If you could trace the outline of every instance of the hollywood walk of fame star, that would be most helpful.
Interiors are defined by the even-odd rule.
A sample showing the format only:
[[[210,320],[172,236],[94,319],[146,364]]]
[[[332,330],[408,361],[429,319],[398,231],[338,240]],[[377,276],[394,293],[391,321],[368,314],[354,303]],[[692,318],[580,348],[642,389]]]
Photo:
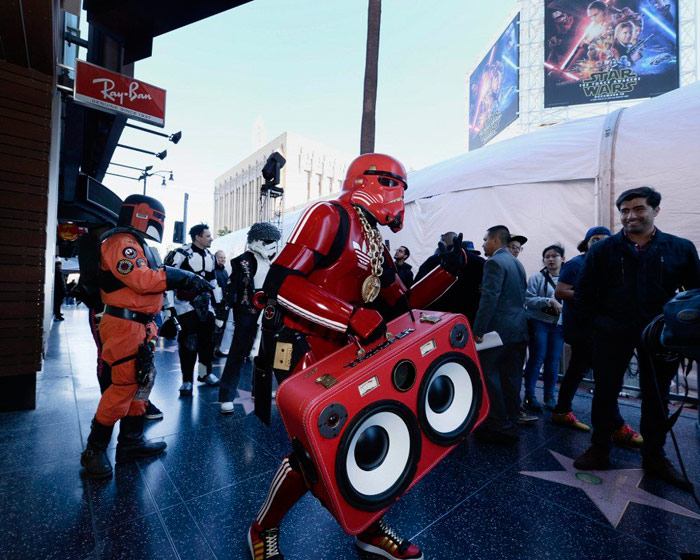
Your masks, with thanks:
[[[521,471],[521,474],[582,489],[600,510],[613,527],[617,527],[630,502],[649,506],[695,519],[700,519],[700,514],[694,512],[665,499],[661,498],[637,487],[644,475],[643,469],[630,469],[587,471],[580,471],[573,466],[574,460],[550,450],[553,455],[566,470],[552,471]]]
[[[234,399],[233,403],[242,405],[246,414],[249,415],[254,409],[254,402],[251,396],[251,392],[240,389],[237,390],[239,396]]]

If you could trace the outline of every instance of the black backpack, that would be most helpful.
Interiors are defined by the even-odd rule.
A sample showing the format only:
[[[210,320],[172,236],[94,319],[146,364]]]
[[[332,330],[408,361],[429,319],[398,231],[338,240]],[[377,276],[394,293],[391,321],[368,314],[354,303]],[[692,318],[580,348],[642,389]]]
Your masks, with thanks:
[[[91,309],[101,312],[104,306],[101,297],[99,285],[100,263],[100,242],[98,236],[91,232],[82,235],[78,241],[78,255],[80,274],[78,285],[78,299]]]
[[[175,255],[178,251],[178,249],[171,249],[166,255],[162,263],[166,266],[174,266],[174,259]]]

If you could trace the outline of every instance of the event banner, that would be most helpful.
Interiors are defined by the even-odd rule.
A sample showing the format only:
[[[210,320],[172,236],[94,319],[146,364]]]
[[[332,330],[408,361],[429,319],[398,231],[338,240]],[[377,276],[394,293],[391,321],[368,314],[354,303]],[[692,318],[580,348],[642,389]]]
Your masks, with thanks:
[[[519,13],[509,25],[471,75],[469,79],[469,103],[468,122],[469,134],[468,145],[470,151],[483,146],[517,118],[519,109],[518,86],[519,75],[518,71],[519,59]]]
[[[551,107],[649,97],[658,95],[679,87],[678,38],[678,0],[553,0],[547,2],[545,20],[545,73],[544,106]]]

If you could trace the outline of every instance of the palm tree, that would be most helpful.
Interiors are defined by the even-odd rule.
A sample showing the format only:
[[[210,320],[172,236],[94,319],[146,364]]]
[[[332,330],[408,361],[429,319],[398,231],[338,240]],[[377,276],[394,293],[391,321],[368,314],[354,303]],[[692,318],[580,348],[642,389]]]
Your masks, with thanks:
[[[368,0],[368,22],[365,75],[364,80],[364,92],[361,131],[361,139],[360,154],[374,152],[375,142],[375,120],[377,89],[378,61],[381,15],[381,0]]]

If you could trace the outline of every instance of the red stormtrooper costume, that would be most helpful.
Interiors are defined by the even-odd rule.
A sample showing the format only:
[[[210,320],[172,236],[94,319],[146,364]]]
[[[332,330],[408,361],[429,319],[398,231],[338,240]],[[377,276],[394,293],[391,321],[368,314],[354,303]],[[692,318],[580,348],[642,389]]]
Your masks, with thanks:
[[[256,360],[256,414],[269,423],[269,398],[272,371],[280,381],[348,344],[348,334],[363,340],[373,339],[384,334],[386,321],[412,308],[423,308],[436,299],[456,280],[455,274],[467,257],[460,248],[448,253],[442,263],[409,290],[401,282],[376,226],[387,225],[394,231],[401,230],[404,211],[404,191],[407,187],[405,168],[395,158],[381,154],[364,154],[350,164],[340,197],[335,201],[325,201],[314,204],[303,214],[283,250],[271,266],[263,288],[268,301],[263,314],[263,337],[260,352]],[[274,478],[267,497],[248,533],[250,551],[254,560],[283,560],[278,543],[279,525],[284,515],[309,490],[297,458],[292,452],[283,461]],[[381,518],[355,539],[358,548],[392,559],[423,559],[423,554],[417,546],[402,538]]]

